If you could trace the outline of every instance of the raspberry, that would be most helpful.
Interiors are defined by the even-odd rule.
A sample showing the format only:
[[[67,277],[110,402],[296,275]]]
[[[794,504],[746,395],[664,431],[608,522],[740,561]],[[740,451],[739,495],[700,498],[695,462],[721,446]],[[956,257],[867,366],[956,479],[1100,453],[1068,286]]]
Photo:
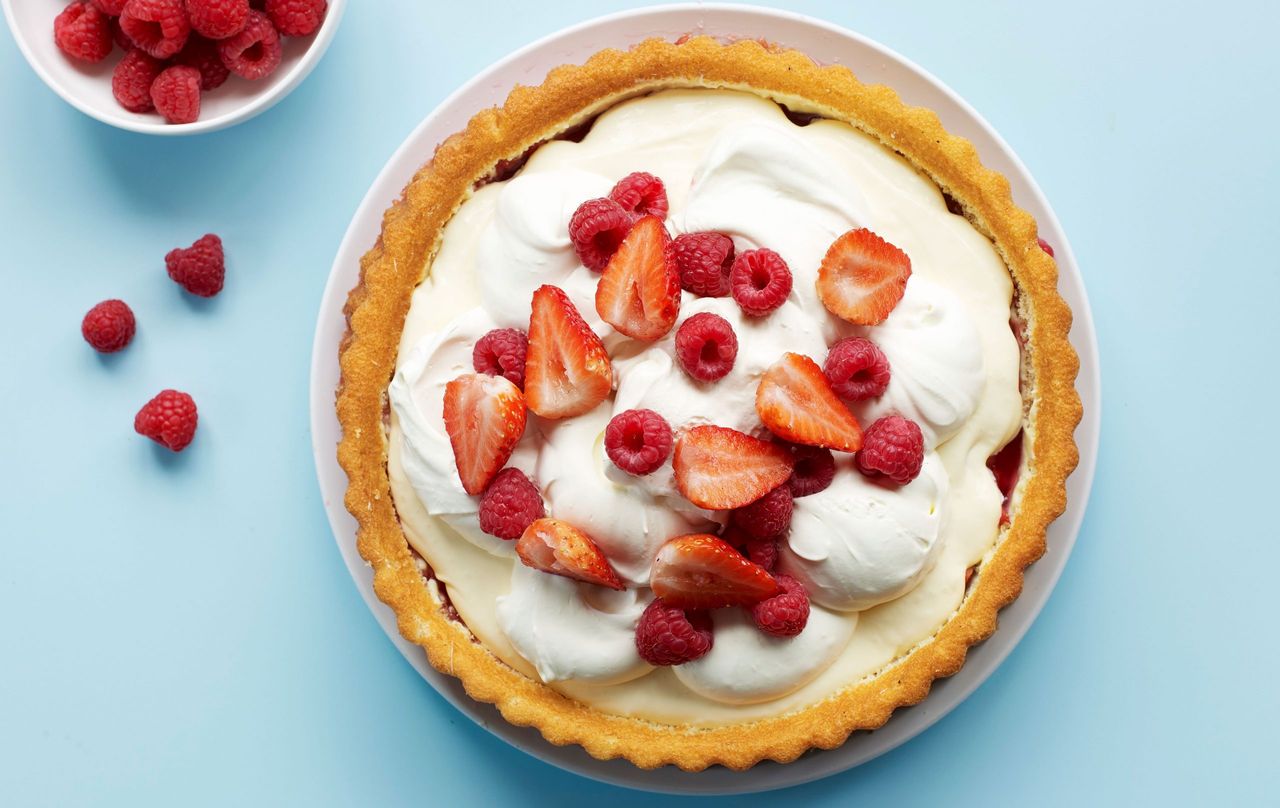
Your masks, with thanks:
[[[228,38],[240,32],[247,23],[250,9],[248,0],[185,0],[186,9],[192,28],[201,35],[216,40]]]
[[[544,516],[544,504],[538,489],[523,472],[515,468],[506,468],[497,475],[482,495],[479,506],[479,525],[484,532],[506,540],[518,540],[531,523]]]
[[[790,575],[774,575],[775,579],[779,585],[781,592],[750,607],[750,613],[757,627],[764,633],[778,637],[792,637],[801,633],[806,626],[810,611],[809,599],[802,585]]]
[[[189,293],[202,297],[211,297],[217,294],[223,287],[225,275],[225,263],[222,243],[219,237],[209,233],[196,241],[191,247],[184,249],[176,248],[168,253],[165,258],[166,266],[169,276]]]
[[[647,475],[661,467],[670,455],[673,443],[672,431],[667,422],[656,412],[646,409],[631,409],[614,416],[607,425],[604,441],[606,454],[615,465],[629,474],[636,476]]]
[[[201,74],[201,91],[208,91],[218,88],[230,77],[230,71],[222,61],[218,51],[217,43],[200,36],[191,36],[184,50],[174,59],[175,63],[196,68]]]
[[[693,315],[685,320],[676,332],[675,347],[678,362],[693,379],[710,382],[722,378],[732,370],[736,359],[738,348],[737,338],[730,324],[721,316],[708,312]]]
[[[793,445],[791,449],[794,463],[792,475],[788,482],[793,497],[797,498],[819,493],[831,485],[835,474],[835,460],[830,450],[820,447]]]
[[[257,80],[268,76],[278,68],[282,58],[282,49],[279,33],[265,14],[258,11],[250,11],[247,23],[239,33],[219,43],[219,52],[224,63],[232,73],[249,80]]]
[[[667,605],[662,599],[658,598],[651,602],[642,614],[637,624],[635,638],[637,650],[642,659],[652,665],[661,666],[679,665],[702,657],[711,650],[713,643],[712,625],[709,617],[705,611],[684,611]]]
[[[151,88],[152,101],[157,111],[163,116],[167,123],[174,124],[192,123],[199,118],[200,110],[202,75],[196,67],[176,65],[167,68],[156,78]]]
[[[653,175],[645,172],[634,172],[621,179],[611,190],[609,197],[620,205],[623,209],[636,216],[653,215],[665,219],[670,209],[664,185],[660,179]]]
[[[67,56],[82,61],[92,63],[100,62],[110,54],[113,48],[110,20],[98,7],[77,0],[66,7],[54,20],[54,38],[56,46]]]
[[[151,439],[175,452],[181,451],[192,442],[197,426],[198,416],[195,402],[189,394],[166,388],[141,408],[135,418],[134,428],[137,433]]]
[[[882,396],[890,382],[890,368],[887,358],[878,346],[866,339],[858,337],[849,337],[836,342],[830,349],[824,364],[824,372],[834,391],[843,398],[854,401],[861,401]]]
[[[779,540],[774,537],[762,539],[750,539],[745,543],[744,554],[754,563],[768,571],[772,572],[776,564],[779,553]]]
[[[90,3],[103,13],[111,17],[119,17],[128,0],[89,0]]]
[[[739,254],[733,264],[730,274],[731,289],[733,298],[747,315],[759,317],[765,316],[782,305],[792,289],[792,275],[785,261],[775,252],[766,248],[761,248]]]
[[[102,353],[113,353],[121,350],[131,342],[136,330],[136,320],[129,306],[119,299],[111,299],[99,303],[90,309],[83,319],[81,329],[84,339],[96,350]]]
[[[183,0],[128,0],[122,11],[119,21],[122,29],[139,48],[157,59],[166,59],[175,55],[183,48],[190,33],[190,24],[183,6]]]
[[[494,329],[483,336],[473,348],[473,366],[476,372],[491,375],[502,375],[517,386],[523,388],[528,344],[528,336],[517,328]]]
[[[598,272],[602,271],[631,228],[633,218],[615,201],[606,198],[590,199],[578,207],[569,222],[569,235],[578,257],[587,268]]]
[[[266,0],[265,11],[281,35],[298,37],[310,35],[320,27],[327,11],[327,0]]]
[[[862,448],[855,454],[855,463],[863,474],[870,477],[886,477],[899,485],[905,485],[914,480],[921,470],[924,455],[923,436],[920,428],[915,422],[897,415],[881,417],[864,432]]]
[[[766,494],[755,502],[735,510],[732,515],[733,523],[749,536],[757,539],[772,538],[785,533],[789,528],[793,512],[793,497],[788,485],[781,485]]]
[[[115,66],[112,76],[112,85],[113,95],[123,108],[131,112],[140,113],[152,111],[154,107],[150,91],[155,79],[165,67],[162,63],[141,50],[130,50]]]
[[[734,246],[732,240],[723,234],[712,232],[700,232],[680,235],[674,241],[674,253],[680,275],[682,288],[696,295],[708,297],[723,297],[729,294],[731,287],[729,279],[730,270],[734,261]]]

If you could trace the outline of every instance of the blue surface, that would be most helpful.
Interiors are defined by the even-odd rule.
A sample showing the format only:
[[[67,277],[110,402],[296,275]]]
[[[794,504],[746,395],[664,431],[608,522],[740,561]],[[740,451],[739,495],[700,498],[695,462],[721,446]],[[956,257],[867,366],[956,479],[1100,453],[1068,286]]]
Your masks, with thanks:
[[[306,416],[309,347],[323,283],[346,224],[375,174],[410,129],[456,86],[507,51],[581,18],[579,2],[420,3],[353,2],[334,46],[314,75],[275,111],[228,132],[170,141],[117,132],[72,111],[38,81],[5,33],[0,46],[0,425],[0,792],[6,805],[407,804],[607,801],[619,807],[656,800],[565,775],[505,746],[449,707],[401,658],[364,607],[333,545],[314,481]],[[788,793],[811,804],[1196,803],[1221,797],[1248,804],[1280,800],[1275,600],[1280,533],[1275,526],[1276,301],[1280,296],[1274,211],[1280,172],[1275,6],[1267,3],[1149,4],[1105,2],[1009,3],[793,3],[790,7],[852,27],[894,48],[944,79],[996,125],[1036,175],[1072,238],[1097,316],[1107,400],[1098,477],[1084,531],[1056,593],[1020,647],[970,700],[917,740],[857,770]],[[212,302],[192,302],[164,277],[163,252],[209,231],[221,233],[231,256],[227,290]],[[201,427],[193,447],[175,458],[132,433],[132,413],[164,386],[190,390],[200,404]],[[79,318],[95,301],[123,296],[141,320],[137,341],[123,355],[101,360],[79,338]]]

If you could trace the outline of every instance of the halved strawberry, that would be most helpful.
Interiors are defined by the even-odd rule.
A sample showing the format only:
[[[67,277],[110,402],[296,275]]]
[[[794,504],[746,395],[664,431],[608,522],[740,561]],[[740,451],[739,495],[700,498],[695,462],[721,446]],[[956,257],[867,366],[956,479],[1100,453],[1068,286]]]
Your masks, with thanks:
[[[837,238],[824,257],[818,273],[817,289],[824,306],[833,314],[857,325],[871,326],[883,322],[901,300],[911,272],[911,261],[904,252],[867,229],[854,229]]]
[[[675,259],[673,244],[660,218],[651,215],[640,218],[633,226],[609,261],[601,277],[597,288],[595,304],[600,317],[620,332],[635,339],[654,341],[668,333],[678,318],[681,291],[679,272]]]
[[[655,595],[671,606],[682,609],[705,609],[752,605],[777,594],[778,584],[766,570],[751,561],[718,537],[708,534],[691,534],[672,539],[659,550],[652,565],[650,585]]]
[[[862,445],[862,431],[855,417],[834,392],[821,367],[809,357],[787,352],[762,375],[756,394],[756,410],[763,424],[777,436],[789,442],[849,452],[857,451]]]
[[[613,380],[611,363],[603,343],[590,328],[564,292],[555,286],[544,285],[533,293],[524,387],[529,409],[542,417],[556,419],[579,415],[591,410],[609,394]]]
[[[460,479],[467,494],[480,495],[507,462],[524,432],[527,417],[524,396],[518,387],[504,377],[479,374],[465,374],[447,384],[444,397],[443,416],[452,447]]]
[[[540,518],[532,523],[517,540],[516,551],[524,565],[549,573],[618,590],[624,589],[624,585],[602,551],[588,535],[567,522],[549,518]]]
[[[715,510],[739,508],[755,501],[787,480],[792,472],[792,456],[783,446],[758,439],[732,429],[715,426],[700,426],[688,430],[677,438],[673,460],[676,488],[692,503],[703,508]]]

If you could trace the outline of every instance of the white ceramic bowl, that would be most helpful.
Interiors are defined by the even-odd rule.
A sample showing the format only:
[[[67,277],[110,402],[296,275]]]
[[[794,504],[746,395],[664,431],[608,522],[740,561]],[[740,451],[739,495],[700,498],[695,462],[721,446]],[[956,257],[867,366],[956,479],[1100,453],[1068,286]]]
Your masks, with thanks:
[[[852,768],[900,745],[942,718],[982,683],[1018,643],[1046,601],[1065,564],[1082,521],[1093,478],[1100,424],[1100,382],[1097,349],[1088,300],[1070,247],[1051,208],[1026,169],[996,132],[950,89],[905,58],[853,32],[817,20],[775,10],[737,5],[692,4],[649,8],[591,20],[529,45],[483,71],[447,99],[413,132],[386,165],[356,212],[336,257],[319,312],[312,359],[311,420],[314,453],[323,500],[336,540],[354,581],[385,632],[415,669],[445,698],[474,721],[512,745],[553,765],[597,780],[650,791],[690,794],[731,794],[776,789],[822,778]],[[1042,236],[1055,247],[1061,275],[1060,288],[1075,314],[1071,338],[1082,359],[1077,386],[1084,402],[1084,418],[1076,433],[1082,462],[1068,483],[1069,508],[1048,530],[1048,553],[1027,571],[1022,596],[1001,613],[999,629],[992,638],[970,650],[965,667],[954,677],[937,682],[925,702],[900,711],[880,730],[856,733],[836,750],[810,753],[787,765],[765,762],[743,773],[714,768],[695,774],[668,768],[645,772],[624,761],[596,761],[577,746],[557,747],[545,742],[535,730],[509,725],[492,706],[469,698],[457,680],[431,669],[422,650],[399,636],[394,615],[372,592],[372,574],[355,549],[355,522],[342,506],[347,480],[336,461],[335,449],[340,433],[332,402],[339,378],[338,347],[346,327],[341,307],[358,278],[359,258],[378,238],[384,209],[444,138],[463,127],[474,112],[501,102],[514,83],[537,84],[550,68],[566,62],[581,62],[603,47],[625,48],[653,35],[673,39],[689,31],[723,36],[763,38],[799,49],[823,63],[846,63],[864,80],[893,86],[909,102],[934,108],[950,131],[971,139],[986,164],[1009,177],[1016,201],[1036,216]]]
[[[7,23],[23,55],[39,77],[64,100],[87,115],[118,128],[142,133],[169,136],[187,135],[218,130],[243,122],[272,107],[299,85],[320,61],[337,31],[346,6],[346,0],[330,0],[326,18],[320,29],[309,37],[284,38],[282,64],[272,75],[260,81],[249,81],[233,76],[222,87],[204,94],[200,119],[190,124],[169,125],[156,113],[139,114],[127,111],[119,105],[112,94],[111,73],[123,53],[117,46],[110,57],[99,64],[83,64],[64,55],[53,42],[53,21],[70,0],[0,0]]]

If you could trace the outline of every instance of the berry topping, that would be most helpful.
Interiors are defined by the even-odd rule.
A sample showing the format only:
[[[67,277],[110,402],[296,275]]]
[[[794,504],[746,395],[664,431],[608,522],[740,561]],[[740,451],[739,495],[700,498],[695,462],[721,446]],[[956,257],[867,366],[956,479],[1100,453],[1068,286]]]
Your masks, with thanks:
[[[637,624],[635,638],[637,651],[642,659],[654,666],[673,666],[696,660],[709,652],[713,644],[712,624],[708,615],[701,611],[685,611],[667,604],[660,598],[655,598],[643,612]]]
[[[175,452],[181,451],[191,443],[197,427],[198,416],[196,404],[189,394],[166,388],[142,407],[135,417],[135,431]]]
[[[692,534],[675,538],[664,544],[655,557],[651,571],[650,584],[654,594],[671,606],[684,609],[703,609],[750,605],[776,594],[777,585],[771,575],[718,537],[707,534]]]
[[[167,68],[156,78],[151,87],[151,97],[155,108],[169,124],[183,124],[195,122],[200,115],[202,76],[196,67],[176,65]],[[211,294],[215,294],[221,287],[221,277],[219,282]]]
[[[479,374],[464,374],[446,385],[443,406],[443,417],[453,450],[456,467],[465,492],[473,496],[481,494],[505,465],[524,432],[527,418],[524,397],[519,389],[504,377]]]
[[[793,637],[801,633],[805,627],[810,613],[810,604],[809,599],[802,585],[793,577],[786,575],[776,575],[775,579],[781,591],[777,594],[752,606],[750,610],[753,621],[762,632],[777,637]]]
[[[149,112],[154,109],[150,91],[155,79],[164,68],[164,64],[141,50],[129,50],[115,66],[112,76],[112,88],[114,97],[123,108],[131,112],[140,113]]]
[[[779,539],[772,537],[760,539],[751,538],[745,543],[743,552],[746,557],[767,571],[772,572],[776,564],[779,553]]]
[[[837,238],[824,257],[818,272],[817,289],[822,303],[833,314],[853,324],[869,326],[883,322],[901,300],[911,272],[911,262],[906,254],[868,229],[854,229]]]
[[[548,518],[540,518],[529,525],[517,541],[516,551],[524,565],[549,573],[617,590],[624,590],[624,585],[602,551],[586,533],[565,522]]]
[[[679,313],[681,296],[678,272],[674,260],[671,240],[661,220],[653,216],[645,216],[637,221],[609,261],[598,283],[595,304],[598,315],[621,333],[633,338],[651,342],[667,334],[675,323]]]
[[[791,449],[793,457],[793,471],[789,483],[793,497],[797,498],[819,493],[831,485],[835,474],[835,461],[831,451],[821,447],[794,445]]]
[[[191,26],[200,35],[216,40],[225,39],[240,32],[246,25],[250,10],[249,0],[184,0]]]
[[[732,514],[733,524],[751,538],[758,539],[772,538],[783,534],[789,529],[793,512],[793,496],[788,485],[784,483],[750,504],[737,509]]]
[[[671,454],[673,439],[670,425],[657,413],[648,409],[631,409],[614,416],[606,428],[604,439],[605,451],[612,462],[622,470],[632,475],[641,476],[652,473],[662,466]]]
[[[762,422],[771,432],[789,442],[849,452],[857,451],[862,442],[861,429],[856,419],[831,388],[824,373],[811,358],[788,352],[764,373],[757,389],[756,410]]]
[[[111,299],[99,303],[90,309],[83,319],[81,329],[84,339],[96,350],[102,353],[113,353],[121,350],[130,343],[136,331],[136,320],[130,307],[119,299]]]
[[[669,209],[668,201],[664,185],[660,179],[653,175],[645,172],[634,172],[621,179],[610,192],[609,198],[616,202],[625,210],[637,216],[654,216],[665,220]]]
[[[924,452],[923,436],[920,428],[915,422],[897,415],[890,415],[878,419],[866,430],[862,447],[855,456],[856,465],[863,474],[870,477],[886,477],[899,485],[906,485],[916,478],[922,467]]]
[[[229,78],[230,72],[221,59],[218,49],[217,43],[200,36],[191,36],[183,50],[175,59],[175,63],[196,68],[201,73],[201,90],[208,91],[218,88]]]
[[[54,41],[58,48],[71,58],[90,63],[100,62],[110,54],[113,48],[112,32],[108,16],[97,7],[77,0],[66,7],[54,20]]]
[[[265,10],[272,22],[282,35],[298,37],[307,36],[315,32],[323,22],[327,9],[327,0],[266,0]]]
[[[259,11],[251,10],[245,26],[238,34],[219,42],[219,53],[224,63],[232,73],[249,80],[262,79],[274,72],[282,61],[282,47],[279,34],[266,15]]]
[[[1003,496],[1001,525],[1007,524],[1009,520],[1009,508],[1013,492],[1017,484],[1021,469],[1024,432],[1020,431],[1008,443],[987,461],[987,466],[992,472],[998,488]]]
[[[714,510],[732,509],[750,504],[786,481],[791,475],[791,457],[785,447],[755,438],[732,429],[715,426],[697,426],[681,434],[676,442],[673,463],[676,488],[691,502],[699,507]]]
[[[222,243],[218,235],[208,234],[199,239],[190,247],[185,249],[177,248],[170,251],[165,258],[166,266],[169,276],[189,293],[202,297],[211,297],[219,293],[223,287],[225,276],[225,261]]]
[[[633,221],[632,215],[610,198],[590,199],[581,204],[570,219],[569,226],[570,239],[579,258],[585,267],[598,272],[603,270],[631,228]]]
[[[1037,237],[1037,241],[1040,248],[1051,257],[1055,257],[1055,252],[1051,245],[1042,238]]]
[[[544,285],[533,294],[525,377],[525,389],[530,410],[542,417],[556,419],[580,415],[589,411],[606,398],[612,388],[613,374],[609,357],[601,340],[587,325],[567,295],[557,287]]]
[[[823,368],[832,389],[842,398],[854,401],[861,401],[881,396],[887,388],[890,378],[890,370],[888,360],[878,346],[866,339],[859,337],[849,337],[836,342],[830,349]]]
[[[528,347],[528,338],[524,332],[513,328],[492,330],[480,338],[473,349],[472,358],[474,370],[479,373],[504,376],[518,387],[524,387],[525,369]]]
[[[731,293],[730,272],[735,257],[733,241],[728,237],[717,232],[699,232],[677,236],[674,241],[674,250],[682,288],[696,295],[708,297],[723,297]]]
[[[792,290],[792,276],[788,266],[779,254],[771,250],[763,248],[740,253],[734,261],[730,274],[732,296],[746,314],[757,317],[765,316],[781,306]]]
[[[738,346],[736,335],[727,320],[714,313],[704,312],[693,315],[684,321],[677,331],[675,339],[676,356],[682,368],[693,378],[705,382],[715,381],[722,378],[732,370],[737,356]]]
[[[544,505],[539,491],[523,472],[515,468],[504,468],[492,481],[481,497],[478,514],[480,527],[484,532],[506,540],[517,540],[533,522],[544,515]]]
[[[190,33],[190,24],[183,6],[183,0],[128,0],[121,13],[119,20],[122,30],[141,50],[158,59],[166,59],[175,55],[183,48]]]
[[[122,12],[128,0],[89,0],[90,3],[103,13],[111,17],[118,17]]]

